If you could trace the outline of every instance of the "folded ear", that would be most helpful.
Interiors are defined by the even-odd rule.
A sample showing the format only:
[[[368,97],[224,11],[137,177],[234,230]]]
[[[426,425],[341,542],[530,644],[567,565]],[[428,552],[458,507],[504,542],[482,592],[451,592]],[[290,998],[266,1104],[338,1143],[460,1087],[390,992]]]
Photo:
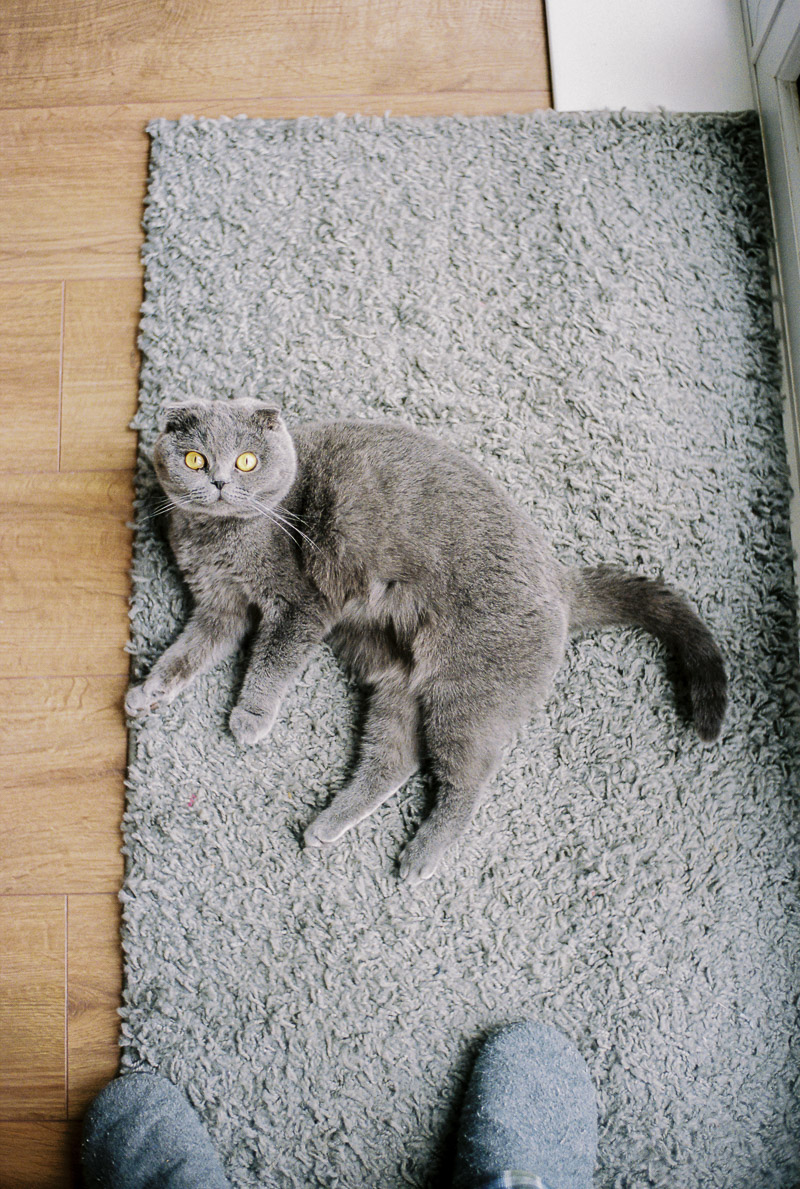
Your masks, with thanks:
[[[199,418],[205,407],[200,401],[188,401],[169,404],[162,407],[157,416],[157,427],[160,432],[173,432],[191,429],[196,426]]]
[[[256,422],[262,430],[273,430],[277,428],[281,420],[281,410],[274,406],[260,405],[253,408],[251,416]]]

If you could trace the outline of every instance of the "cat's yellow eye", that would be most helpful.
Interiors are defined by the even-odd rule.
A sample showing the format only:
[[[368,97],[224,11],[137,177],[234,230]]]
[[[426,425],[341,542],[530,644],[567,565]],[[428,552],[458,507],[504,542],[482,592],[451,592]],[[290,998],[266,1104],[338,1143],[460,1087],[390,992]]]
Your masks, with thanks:
[[[198,471],[202,469],[206,466],[206,460],[203,455],[195,451],[186,452],[185,459],[184,459],[186,466],[193,470]]]
[[[241,471],[246,472],[252,471],[256,466],[258,461],[256,455],[250,452],[246,452],[238,456],[235,463],[236,467]]]

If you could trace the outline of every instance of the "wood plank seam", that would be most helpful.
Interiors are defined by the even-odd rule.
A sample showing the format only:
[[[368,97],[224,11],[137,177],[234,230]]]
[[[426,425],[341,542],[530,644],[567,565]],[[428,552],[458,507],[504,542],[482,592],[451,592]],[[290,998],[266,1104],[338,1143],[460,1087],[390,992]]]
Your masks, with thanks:
[[[64,1119],[69,1120],[69,984],[69,897],[65,894],[64,899]]]
[[[331,91],[306,93],[289,96],[278,96],[267,94],[256,96],[236,96],[208,99],[199,94],[193,98],[179,101],[177,105],[186,109],[185,114],[191,114],[187,105],[194,104],[219,108],[224,105],[246,105],[250,108],[255,104],[284,105],[345,103],[362,102],[373,104],[385,97],[380,93]],[[551,91],[542,87],[484,87],[430,92],[402,91],[386,91],[385,98],[389,101],[419,101],[421,97],[442,99],[509,95],[545,98],[545,107],[551,107]],[[158,111],[165,108],[173,109],[177,106],[175,100],[142,100],[131,99],[120,102],[106,104],[100,103],[74,104],[56,102],[16,105],[0,103],[0,112],[56,111],[60,113],[81,112],[92,107],[147,107],[153,111],[152,118],[158,118]]]
[[[30,467],[20,466],[18,467],[10,467],[3,470],[2,475],[28,475],[35,473],[44,476],[57,473],[66,476],[70,475],[103,474],[127,474],[133,477],[136,471],[128,466],[92,468],[91,472],[74,468],[60,469],[56,472],[41,471],[37,472],[32,472]]]
[[[57,471],[61,471],[62,416],[64,362],[65,332],[66,286],[66,280],[61,281],[61,313],[60,336],[59,372],[58,383],[58,414],[57,437]]]
[[[66,677],[72,677],[73,675],[66,675],[49,674],[40,670],[36,673],[19,677],[0,675],[0,682],[6,682],[23,681],[27,682],[48,681],[57,676]],[[117,671],[110,671],[105,673],[103,672],[91,673],[92,680],[106,678],[118,678],[121,674]],[[76,674],[75,676],[77,680],[84,675]],[[65,474],[76,473],[85,473],[83,472],[65,472]],[[65,515],[79,515],[76,513],[68,513]]]

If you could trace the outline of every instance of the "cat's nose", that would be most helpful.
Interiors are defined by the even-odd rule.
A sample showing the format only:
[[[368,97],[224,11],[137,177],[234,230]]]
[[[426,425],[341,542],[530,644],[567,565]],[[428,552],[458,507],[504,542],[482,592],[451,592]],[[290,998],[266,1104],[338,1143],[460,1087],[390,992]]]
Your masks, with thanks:
[[[227,481],[223,479],[211,479],[212,482],[217,488],[221,490]]]

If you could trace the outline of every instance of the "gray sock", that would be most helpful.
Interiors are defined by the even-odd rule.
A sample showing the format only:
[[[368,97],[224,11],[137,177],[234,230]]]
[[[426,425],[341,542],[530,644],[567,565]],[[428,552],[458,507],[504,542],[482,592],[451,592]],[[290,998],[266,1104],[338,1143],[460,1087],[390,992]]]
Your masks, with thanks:
[[[478,1055],[462,1108],[453,1189],[475,1189],[508,1170],[540,1178],[549,1189],[590,1189],[597,1148],[597,1113],[595,1093],[584,1061],[574,1044],[557,1029],[530,1021],[504,1028],[489,1038]]]
[[[181,1091],[167,1079],[152,1073],[131,1073],[114,1080],[94,1100],[85,1117],[81,1153],[85,1189],[231,1189],[226,1178],[203,1124]]]

